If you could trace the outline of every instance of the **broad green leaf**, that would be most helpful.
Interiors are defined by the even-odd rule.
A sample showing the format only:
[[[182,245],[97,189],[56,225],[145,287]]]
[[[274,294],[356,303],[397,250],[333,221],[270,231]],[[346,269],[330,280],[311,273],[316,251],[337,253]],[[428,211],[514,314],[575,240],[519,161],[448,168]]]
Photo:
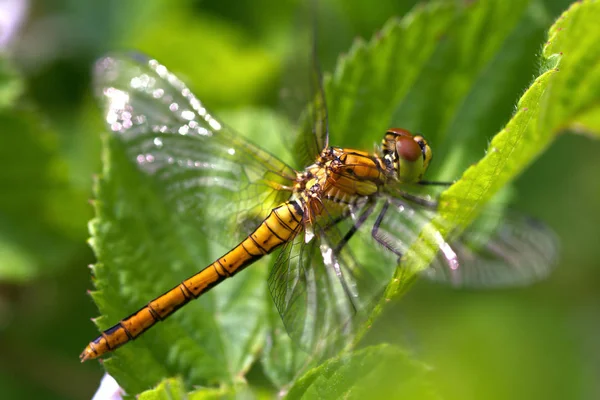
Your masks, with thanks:
[[[380,141],[386,129],[393,126],[401,126],[423,134],[432,146],[434,155],[433,168],[425,177],[431,180],[456,179],[466,167],[480,158],[490,138],[501,124],[510,117],[515,100],[529,81],[537,61],[536,54],[550,21],[543,6],[538,1],[489,1],[464,4],[453,2],[436,2],[417,7],[401,20],[392,19],[369,41],[357,40],[347,54],[342,56],[332,74],[325,77],[325,87],[329,116],[331,145],[368,149]]]
[[[498,191],[516,177],[548,147],[558,134],[571,130],[582,130],[591,135],[600,135],[595,123],[599,117],[590,111],[598,109],[600,98],[600,50],[597,45],[600,36],[597,21],[600,16],[600,5],[592,0],[574,3],[550,28],[548,41],[544,47],[541,72],[518,102],[516,112],[507,124],[492,140],[485,156],[481,161],[467,169],[461,178],[442,195],[439,217],[423,230],[420,237],[406,254],[393,282],[387,288],[385,298],[389,299],[405,289],[401,275],[406,277],[406,271],[419,271],[425,268],[435,255],[433,231],[439,231],[446,235],[453,230],[466,228]]]
[[[165,400],[169,399],[176,400],[182,400],[188,398],[183,381],[180,379],[170,378],[161,382],[154,388],[140,393],[138,397],[139,400]]]
[[[391,19],[369,43],[357,38],[347,55],[341,56],[333,73],[325,78],[325,86],[331,135],[330,142],[340,146],[368,148],[381,139],[386,129],[390,127],[391,118],[401,99],[406,96],[426,64],[434,55],[439,43],[439,37],[451,29],[455,14],[460,10],[448,3],[436,3],[431,5],[417,8],[401,20]]]
[[[544,93],[540,102],[542,106],[538,114],[538,127],[533,127],[542,135],[544,131],[554,135],[567,131],[590,134],[596,137],[600,136],[600,49],[598,45],[600,30],[596,22],[600,16],[600,6],[597,2],[589,0],[575,3],[560,16],[549,32],[548,41],[544,47],[543,56],[544,60],[556,60],[556,71],[550,70],[551,76],[543,87]],[[532,105],[523,98],[519,106],[523,109]]]
[[[293,385],[286,398],[291,399],[361,399],[365,398],[382,399],[439,399],[428,382],[429,367],[409,357],[407,353],[391,345],[379,345],[365,348],[349,354],[343,354],[324,363],[308,372]]]
[[[370,149],[378,141],[388,127],[399,126],[423,134],[433,147],[434,159],[428,175],[429,179],[455,180],[467,166],[480,158],[490,138],[512,113],[515,100],[529,82],[537,62],[536,55],[550,21],[543,6],[538,1],[489,1],[460,4],[455,2],[438,2],[419,7],[399,21],[393,19],[369,42],[358,40],[340,61],[326,86],[332,144]]]
[[[267,311],[267,321],[268,327],[266,343],[263,350],[261,361],[265,373],[277,388],[285,388],[311,366],[314,366],[315,362],[308,353],[299,348],[291,339],[287,333],[278,311],[272,301],[270,293],[267,293],[269,303]]]
[[[207,265],[227,250],[217,246],[190,224],[188,216],[183,215],[163,200],[165,194],[158,185],[140,171],[125,157],[121,143],[113,136],[105,139],[104,170],[96,186],[96,218],[91,222],[92,244],[99,262],[94,268],[96,290],[92,295],[103,315],[97,322],[100,328],[105,329]],[[259,262],[195,301],[133,342],[116,351],[115,355],[104,362],[107,369],[129,393],[137,393],[155,384],[165,377],[177,375],[182,376],[187,386],[224,384],[231,385],[241,380],[253,361],[264,340],[267,269],[264,263]],[[255,118],[263,118],[263,123],[247,124],[250,133],[261,128],[265,134],[282,126],[272,114],[254,111]],[[239,114],[228,114],[234,126],[248,118]]]

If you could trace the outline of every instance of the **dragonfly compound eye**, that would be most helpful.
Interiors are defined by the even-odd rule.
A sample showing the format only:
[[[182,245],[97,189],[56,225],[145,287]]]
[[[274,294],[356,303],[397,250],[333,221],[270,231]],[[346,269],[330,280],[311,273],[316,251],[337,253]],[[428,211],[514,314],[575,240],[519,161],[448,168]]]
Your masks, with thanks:
[[[402,136],[397,136],[395,142],[398,161],[398,179],[402,182],[408,183],[413,182],[418,182],[422,177],[428,165],[431,158],[431,150],[423,138],[419,136],[412,137]]]
[[[396,140],[396,149],[399,159],[404,160],[408,162],[414,162],[422,157],[422,149],[416,141],[411,138],[407,137],[399,136]]]

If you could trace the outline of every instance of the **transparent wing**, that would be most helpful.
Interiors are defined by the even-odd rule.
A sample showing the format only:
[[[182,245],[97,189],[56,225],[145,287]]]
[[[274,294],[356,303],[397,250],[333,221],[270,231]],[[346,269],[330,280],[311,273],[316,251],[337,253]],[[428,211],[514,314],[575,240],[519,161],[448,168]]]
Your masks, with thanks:
[[[552,231],[542,223],[512,210],[501,210],[495,211],[487,209],[468,229],[456,237],[452,237],[445,241],[440,238],[438,254],[430,266],[422,274],[429,279],[459,287],[479,288],[517,286],[530,284],[547,276],[556,262],[558,243]],[[386,201],[388,205],[375,230],[374,238],[392,255],[398,257],[405,253],[417,237],[422,228],[435,216],[435,202],[426,199],[414,198],[388,197]]]
[[[274,301],[290,337],[303,348],[314,354],[323,356],[343,347],[350,343],[357,328],[364,321],[376,299],[389,280],[389,275],[385,277],[377,276],[362,266],[351,251],[351,246],[339,246],[345,239],[345,234],[354,224],[350,214],[334,217],[326,215],[310,226],[311,232],[301,231],[293,241],[286,244],[281,250],[274,265],[269,278],[269,287]],[[307,241],[314,233],[314,237]]]
[[[157,61],[138,54],[108,55],[97,62],[94,72],[96,94],[103,106],[105,120],[110,130],[124,143],[127,153],[140,170],[153,177],[153,181],[162,187],[166,200],[175,205],[174,210],[196,220],[200,229],[211,232],[211,237],[217,232],[224,234],[223,244],[232,245],[232,236],[245,236],[266,216],[272,207],[288,198],[290,193],[285,189],[291,187],[295,171],[267,152],[244,140],[214,118],[182,82]]]
[[[389,282],[399,261],[418,237],[421,231],[436,215],[437,202],[425,195],[431,189],[418,187],[413,191],[393,197],[387,194],[341,207],[337,205],[338,213],[333,212],[335,206],[325,207],[326,212],[312,225],[283,247],[272,270],[269,280],[269,287],[276,306],[292,339],[306,349],[322,354],[350,343],[357,328],[364,322]],[[440,237],[438,253],[434,261],[423,273],[427,278],[455,286],[476,288],[524,285],[545,277],[551,270],[557,256],[557,243],[554,235],[547,227],[514,211],[499,210],[487,212],[462,234],[445,241]],[[324,200],[326,206],[330,200]]]
[[[329,145],[329,132],[328,113],[326,99],[323,84],[322,74],[319,67],[319,62],[317,56],[316,44],[314,40],[311,46],[310,79],[310,90],[306,112],[301,116],[301,121],[298,151],[296,154],[299,164],[304,166],[312,164],[323,149]]]
[[[454,265],[447,256],[441,254],[428,269],[424,271],[424,276],[432,280],[458,287],[483,288],[488,287],[506,287],[527,285],[546,278],[555,266],[558,253],[558,242],[553,232],[541,222],[513,211],[507,211],[500,221],[485,215],[477,221],[456,240],[451,242],[450,245],[458,260],[458,265]]]

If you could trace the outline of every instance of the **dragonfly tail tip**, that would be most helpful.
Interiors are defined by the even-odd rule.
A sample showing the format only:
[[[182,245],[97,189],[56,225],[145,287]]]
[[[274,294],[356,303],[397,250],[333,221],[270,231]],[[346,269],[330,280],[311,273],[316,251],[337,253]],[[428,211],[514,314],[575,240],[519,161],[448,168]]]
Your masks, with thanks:
[[[80,355],[79,357],[81,362],[82,363],[90,359],[96,358],[94,352],[89,345],[88,345]]]

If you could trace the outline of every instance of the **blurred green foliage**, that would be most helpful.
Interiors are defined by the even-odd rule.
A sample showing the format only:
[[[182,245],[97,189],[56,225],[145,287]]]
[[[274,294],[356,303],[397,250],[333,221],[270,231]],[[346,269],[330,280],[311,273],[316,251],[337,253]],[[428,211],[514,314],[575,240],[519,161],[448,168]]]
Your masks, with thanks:
[[[483,156],[490,140],[511,118],[517,100],[540,71],[551,71],[558,60],[547,57],[565,47],[582,50],[563,53],[557,76],[545,89],[544,99],[553,99],[537,130],[547,139],[528,139],[540,147],[515,168],[515,174],[531,163],[517,181],[517,206],[548,222],[562,240],[562,261],[551,278],[530,288],[490,292],[455,291],[420,281],[402,300],[390,302],[365,339],[367,344],[385,342],[412,350],[410,362],[402,350],[384,348],[382,358],[398,352],[385,375],[401,384],[403,367],[424,363],[432,367],[425,379],[437,394],[447,399],[563,398],[598,398],[600,394],[600,318],[600,251],[598,247],[600,143],[584,136],[562,135],[539,156],[552,136],[560,132],[598,132],[598,46],[579,38],[594,39],[576,29],[590,29],[582,20],[563,31],[552,31],[551,43],[542,50],[550,26],[571,3],[567,0],[469,2],[449,1],[420,21],[410,18],[397,25],[385,21],[405,15],[416,3],[386,0],[373,7],[367,2],[332,0],[318,6],[320,60],[325,71],[333,71],[338,55],[351,49],[328,82],[333,144],[371,149],[387,126],[399,125],[425,134],[436,152],[431,177],[455,179]],[[258,131],[276,134],[275,149],[289,147],[279,99],[280,84],[307,85],[307,77],[289,66],[309,55],[301,40],[309,31],[300,2],[248,1],[237,2],[145,0],[93,2],[55,0],[30,2],[29,19],[4,54],[0,68],[0,222],[0,392],[5,398],[90,399],[98,384],[103,369],[93,362],[80,365],[76,355],[98,332],[88,319],[99,314],[84,290],[93,288],[86,265],[96,262],[86,242],[93,174],[100,172],[101,118],[92,98],[89,71],[94,60],[110,49],[137,49],[156,57],[185,80],[202,100],[239,131],[251,137]],[[225,350],[209,343],[210,354],[200,354],[202,340],[228,340],[226,333],[217,338],[210,324],[192,338],[179,336],[184,326],[215,317],[199,302],[184,312],[179,321],[166,323],[124,348],[106,365],[132,394],[152,387],[162,378],[176,374],[185,378],[166,385],[173,395],[166,397],[163,386],[141,398],[176,398],[190,389],[189,383],[238,385],[244,376],[258,395],[274,393],[276,386],[289,380],[283,364],[252,363],[262,337],[259,319],[277,321],[255,304],[269,299],[260,289],[267,271],[264,265],[253,267],[210,294],[210,301],[223,308],[242,282],[255,281],[243,294],[245,302],[232,323],[258,327],[244,342]],[[123,286],[120,276],[97,265],[94,270],[106,297],[129,295],[131,312],[156,294],[152,280],[171,285],[188,275],[147,269],[136,259],[125,275],[137,268],[150,280]],[[404,26],[407,31],[395,36],[405,47],[389,47],[385,62],[351,63],[372,48],[361,41]],[[290,393],[321,393],[318,384],[331,393],[341,394],[329,380],[303,381]],[[95,204],[97,210],[126,212],[136,204],[123,203],[119,193],[111,193],[115,203]],[[202,265],[219,251],[198,238],[194,253]],[[114,256],[133,257],[119,236],[111,249]],[[149,372],[143,377],[118,359],[128,359]],[[99,323],[110,324],[125,315],[117,308]],[[158,357],[151,358],[143,347],[159,345]],[[428,49],[426,37],[435,33],[440,43]],[[175,220],[163,227],[165,235],[180,228]],[[188,343],[160,349],[166,339]],[[119,169],[112,177],[123,180],[129,172]],[[371,81],[381,75],[393,86]],[[213,391],[190,397],[226,395]],[[579,42],[565,43],[571,33]],[[432,52],[422,59],[412,56]]]

